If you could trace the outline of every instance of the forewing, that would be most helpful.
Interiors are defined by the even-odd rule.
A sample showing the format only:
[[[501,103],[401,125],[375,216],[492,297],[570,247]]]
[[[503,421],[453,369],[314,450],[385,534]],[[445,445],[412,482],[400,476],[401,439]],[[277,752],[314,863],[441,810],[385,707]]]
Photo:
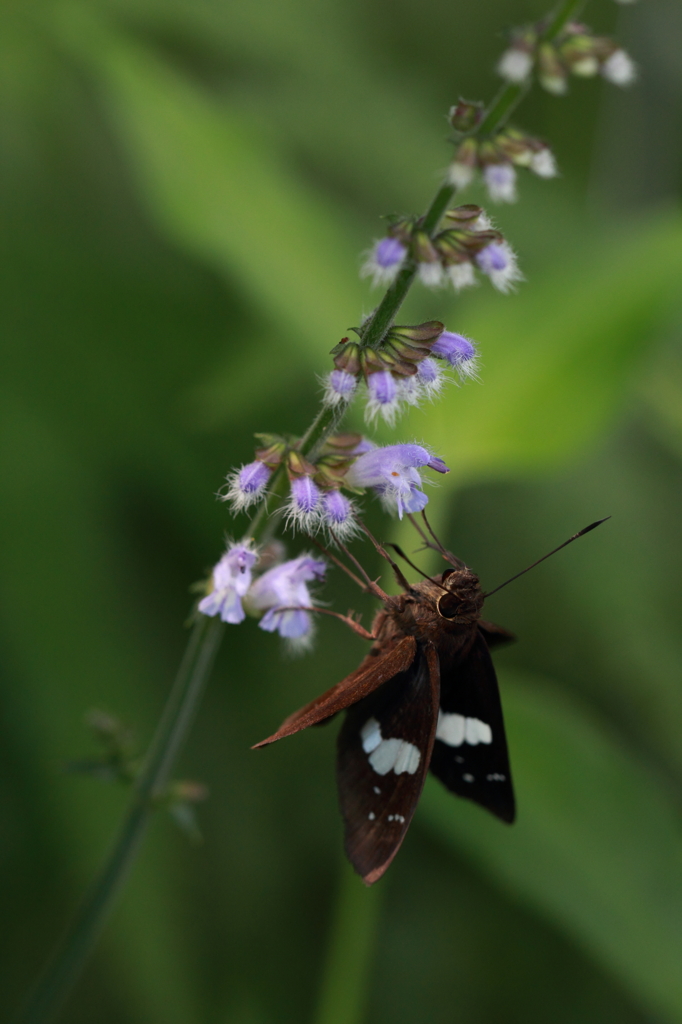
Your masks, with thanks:
[[[400,672],[372,694],[350,708],[338,737],[337,780],[340,804],[345,825],[347,854],[354,867],[367,884],[372,884],[385,872],[403,841],[421,793],[431,757],[438,711],[439,667],[435,647],[419,648],[411,667]]]
[[[454,794],[473,800],[506,822],[513,822],[515,815],[515,803],[497,678],[484,634],[478,630],[471,646],[463,656],[456,656],[449,660],[447,652],[440,652],[441,685],[439,715],[430,769]]]
[[[412,636],[405,636],[389,649],[387,653],[369,654],[364,660],[360,668],[317,698],[288,717],[274,734],[254,746],[254,749],[267,745],[323,721],[365,697],[397,674],[407,671],[415,659],[416,649],[416,642]]]

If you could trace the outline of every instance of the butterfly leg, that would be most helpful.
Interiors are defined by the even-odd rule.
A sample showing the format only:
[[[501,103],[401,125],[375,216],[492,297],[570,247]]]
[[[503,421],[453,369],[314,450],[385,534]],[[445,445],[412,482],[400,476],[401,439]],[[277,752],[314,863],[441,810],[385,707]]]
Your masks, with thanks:
[[[332,610],[314,606],[304,606],[298,605],[288,607],[278,608],[278,611],[301,611],[324,614],[334,617],[343,622],[358,635],[367,640],[374,641],[378,639],[374,634],[366,630],[361,624],[359,620],[360,616],[352,610],[345,616]]]

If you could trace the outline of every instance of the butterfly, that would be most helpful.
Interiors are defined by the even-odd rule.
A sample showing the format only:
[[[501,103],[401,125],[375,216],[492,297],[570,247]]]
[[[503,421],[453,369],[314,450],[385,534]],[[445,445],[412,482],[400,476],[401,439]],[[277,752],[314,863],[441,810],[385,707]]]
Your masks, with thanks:
[[[382,877],[405,839],[429,770],[452,794],[472,800],[507,824],[516,820],[515,799],[499,690],[490,650],[516,639],[506,629],[480,618],[485,597],[476,574],[437,542],[437,550],[451,565],[441,573],[411,585],[381,545],[375,541],[378,550],[388,559],[404,591],[391,597],[365,576],[364,587],[382,598],[383,607],[376,615],[370,635],[351,618],[337,615],[374,642],[357,670],[286,719],[275,733],[256,745],[258,749],[313,725],[323,724],[345,709],[346,715],[337,739],[337,782],[340,807],[345,826],[345,849],[352,866],[368,885]],[[565,543],[562,547],[600,524],[594,523]],[[392,545],[401,557],[413,565],[397,546]]]

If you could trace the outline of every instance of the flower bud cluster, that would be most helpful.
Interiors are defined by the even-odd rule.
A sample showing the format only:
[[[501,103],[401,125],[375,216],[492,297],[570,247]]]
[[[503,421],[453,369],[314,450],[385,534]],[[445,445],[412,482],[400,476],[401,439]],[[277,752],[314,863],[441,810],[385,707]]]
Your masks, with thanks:
[[[323,528],[332,538],[347,539],[357,531],[355,503],[341,489],[357,494],[368,488],[374,489],[388,507],[402,517],[404,512],[422,511],[428,500],[423,491],[419,468],[427,467],[441,473],[449,472],[444,463],[421,445],[394,445],[381,448],[357,434],[330,436],[315,464],[309,462],[295,446],[295,441],[269,435],[270,445],[256,452],[256,460],[228,476],[228,489],[225,499],[230,501],[234,510],[245,508],[242,480],[251,481],[257,465],[265,466],[269,476],[277,466],[285,467],[289,482],[289,492],[283,507],[288,524],[312,535]],[[207,614],[220,614],[224,621],[238,623],[244,618],[241,601],[251,585],[250,572],[256,560],[254,552],[242,545],[227,553],[214,571],[214,590],[200,609]],[[443,332],[439,338],[436,354],[453,362],[461,359],[468,342],[461,337]],[[265,454],[270,462],[262,461]]]
[[[432,397],[441,390],[446,378],[437,360],[443,361],[463,379],[476,375],[476,351],[473,343],[462,335],[447,331],[439,320],[415,326],[393,326],[387,333],[380,347],[376,349],[345,337],[332,351],[335,367],[326,380],[325,403],[333,406],[348,400],[354,393],[360,380],[365,379],[367,398],[365,411],[366,419],[371,423],[378,415],[391,424],[403,405],[417,405],[423,400]],[[479,252],[479,259],[485,253],[487,273],[491,276],[504,272],[493,267],[498,250],[506,266],[504,243],[487,242]],[[445,249],[447,244],[454,260],[459,258],[457,231],[444,231],[435,241]],[[462,267],[469,264],[453,262],[452,266]]]
[[[266,567],[268,563],[250,543],[231,544],[213,570],[209,585],[211,590],[198,604],[199,611],[208,616],[218,616],[228,624],[240,624],[248,613],[259,618],[259,628],[269,632],[277,632],[296,648],[305,648],[312,638],[313,623],[310,611],[304,610],[314,605],[307,583],[314,581],[323,581],[326,571],[326,563],[307,554],[274,566],[254,577],[254,570]]]
[[[535,68],[541,85],[548,91],[556,95],[567,93],[569,76],[590,77],[600,74],[611,83],[621,86],[630,85],[637,78],[637,68],[631,57],[615,42],[608,37],[596,36],[584,25],[574,22],[568,24],[556,39],[543,42],[542,34],[545,27],[543,23],[521,29],[514,33],[510,47],[504,52],[498,64],[498,73],[509,82],[518,83],[525,81]]]
[[[456,290],[475,284],[477,270],[488,276],[495,287],[504,292],[508,291],[520,277],[514,253],[500,232],[495,229],[481,207],[470,204],[449,209],[444,215],[439,233],[432,237],[422,229],[419,221],[402,219],[391,224],[388,237],[377,242],[368,255],[362,271],[363,276],[372,276],[374,285],[390,283],[409,258],[415,263],[422,283],[430,287],[439,287],[450,283]],[[553,157],[545,145],[510,130],[500,134],[500,145],[485,144],[481,149],[482,157],[491,167],[489,188],[495,199],[506,190],[499,176],[510,175],[512,188],[515,180],[513,163],[531,166],[538,173],[548,177],[549,166],[555,174]],[[460,145],[463,162],[451,164],[450,180],[457,178],[460,187],[470,181],[479,163],[479,146],[471,137]],[[339,377],[337,392],[344,383]],[[493,186],[496,172],[498,184]]]
[[[448,181],[459,190],[471,183],[477,172],[481,174],[491,199],[496,202],[515,202],[517,198],[516,185],[516,167],[526,168],[542,178],[552,178],[558,174],[555,158],[549,147],[542,141],[518,129],[508,127],[483,142],[470,135],[457,145],[454,158],[448,169]]]

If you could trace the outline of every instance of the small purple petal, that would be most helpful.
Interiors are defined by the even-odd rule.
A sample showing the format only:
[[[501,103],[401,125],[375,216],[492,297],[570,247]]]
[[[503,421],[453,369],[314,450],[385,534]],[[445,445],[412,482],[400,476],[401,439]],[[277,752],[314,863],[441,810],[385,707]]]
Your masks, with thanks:
[[[433,385],[440,379],[441,373],[437,363],[432,359],[427,357],[418,364],[417,376],[424,385]]]
[[[397,394],[397,384],[392,374],[388,371],[381,371],[370,374],[368,378],[368,389],[372,400],[376,402],[380,405],[388,405],[395,401]]]
[[[291,493],[294,506],[300,513],[307,514],[315,511],[319,504],[320,500],[320,492],[317,486],[310,477],[305,476],[296,478],[291,481]]]
[[[464,363],[475,358],[476,351],[472,342],[464,336],[453,332],[443,331],[431,348],[432,353],[446,360],[453,366],[458,368]]]
[[[516,255],[506,241],[501,243],[492,243],[485,247],[476,257],[477,264],[482,271],[488,275],[494,287],[506,294],[513,289],[515,283],[524,278],[518,267]]]
[[[283,638],[293,640],[300,640],[311,632],[313,623],[310,614],[302,610],[280,610],[275,608],[267,612],[259,622],[259,628],[269,632],[277,631]]]
[[[489,274],[494,271],[503,271],[508,267],[509,263],[508,255],[503,246],[494,242],[487,246],[477,255],[476,260],[480,268],[484,273]]]
[[[389,268],[399,263],[405,258],[407,251],[404,245],[394,238],[388,237],[379,241],[376,246],[374,252],[374,257],[378,265],[383,268]]]
[[[423,491],[415,487],[411,489],[409,494],[399,502],[398,509],[399,516],[402,520],[402,512],[413,514],[417,513],[423,510],[428,502],[428,497]]]
[[[266,486],[271,475],[271,471],[263,462],[255,461],[242,467],[239,473],[239,486],[245,494],[251,494]]]
[[[489,164],[485,167],[483,175],[490,197],[493,201],[514,203],[517,199],[516,186],[516,171],[510,163],[500,163],[498,164]]]
[[[325,401],[330,405],[335,405],[342,401],[349,401],[351,398],[357,386],[357,378],[353,375],[344,370],[334,370],[328,376],[326,384],[326,390]]]
[[[445,474],[449,472],[449,468],[441,458],[434,456],[432,456],[430,460],[427,464],[428,468],[430,468],[440,473]]]
[[[344,524],[351,516],[351,503],[339,490],[332,490],[323,495],[322,502],[325,517],[330,525],[335,526]]]

